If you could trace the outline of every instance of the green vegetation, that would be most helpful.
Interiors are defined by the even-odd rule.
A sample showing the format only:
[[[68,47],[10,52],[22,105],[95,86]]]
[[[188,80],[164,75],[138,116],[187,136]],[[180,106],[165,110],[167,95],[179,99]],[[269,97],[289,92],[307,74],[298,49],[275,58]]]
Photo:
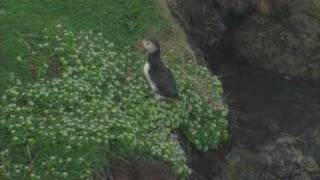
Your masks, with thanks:
[[[58,24],[62,24],[75,32],[83,30],[103,33],[106,38],[114,43],[118,46],[130,45],[144,34],[147,28],[151,28],[157,31],[165,31],[169,30],[170,26],[169,22],[163,18],[160,18],[159,12],[154,6],[151,0],[136,0],[132,1],[124,0],[118,0],[116,1],[110,0],[30,0],[26,1],[22,0],[1,0],[0,3],[0,93],[7,84],[8,72],[20,73],[21,77],[29,78],[30,66],[24,67],[19,65],[16,60],[16,56],[27,55],[29,52],[25,44],[32,39],[42,38],[40,31],[47,27],[50,32]]]
[[[182,100],[170,102],[158,102],[153,99],[142,73],[142,67],[145,62],[145,56],[136,52],[130,47],[147,29],[156,27],[159,31],[170,31],[169,21],[162,19],[158,12],[154,10],[152,2],[143,0],[127,1],[98,0],[92,1],[58,1],[32,0],[26,4],[21,0],[8,0],[0,3],[0,23],[5,24],[0,30],[4,43],[0,45],[2,61],[11,69],[0,69],[6,76],[0,81],[2,85],[6,84],[0,105],[0,179],[84,179],[92,177],[94,173],[109,166],[108,159],[115,155],[124,156],[129,155],[134,156],[141,155],[159,159],[170,163],[177,174],[182,178],[188,176],[190,171],[186,165],[186,157],[177,140],[176,133],[182,133],[200,150],[205,151],[216,148],[227,138],[226,129],[226,119],[227,111],[221,100],[222,89],[219,80],[200,67],[180,48],[166,53],[168,64],[176,76]],[[16,75],[8,75],[13,71]]]

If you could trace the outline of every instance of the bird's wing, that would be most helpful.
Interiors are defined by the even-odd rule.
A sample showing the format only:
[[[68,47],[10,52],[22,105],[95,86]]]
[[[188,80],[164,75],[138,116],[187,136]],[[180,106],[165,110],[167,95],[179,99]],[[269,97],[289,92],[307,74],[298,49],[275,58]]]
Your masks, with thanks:
[[[174,77],[170,70],[166,68],[162,69],[151,72],[151,77],[157,88],[159,94],[165,97],[174,97],[178,95],[177,91],[176,84]]]

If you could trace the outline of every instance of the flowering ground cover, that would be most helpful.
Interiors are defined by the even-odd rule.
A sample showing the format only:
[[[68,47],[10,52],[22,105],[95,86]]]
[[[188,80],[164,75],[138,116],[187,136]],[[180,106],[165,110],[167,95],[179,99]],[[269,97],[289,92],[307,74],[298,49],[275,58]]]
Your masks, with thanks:
[[[154,27],[160,31],[170,31],[169,21],[160,16],[160,12],[148,10],[156,6],[150,1],[113,1],[109,0],[81,1],[45,1],[33,0],[24,5],[22,0],[9,0],[0,3],[0,8],[5,7],[6,12],[0,16],[0,23],[8,23],[0,29],[0,33],[6,36],[0,47],[1,58],[11,60],[6,65],[15,67],[1,70],[8,75],[1,82],[4,86],[0,105],[0,179],[90,179],[95,172],[109,167],[108,159],[114,156],[145,156],[168,162],[182,179],[191,173],[186,164],[186,156],[177,139],[177,133],[183,134],[198,149],[204,151],[217,148],[227,138],[226,127],[227,110],[221,100],[222,90],[220,82],[215,76],[211,76],[206,69],[201,67],[180,48],[165,53],[168,65],[176,76],[177,82],[182,100],[171,102],[158,102],[153,99],[142,72],[145,56],[131,48],[133,43],[149,28]],[[22,20],[29,22],[13,23],[13,20]],[[8,48],[14,45],[20,48]],[[11,12],[19,12],[20,16]]]

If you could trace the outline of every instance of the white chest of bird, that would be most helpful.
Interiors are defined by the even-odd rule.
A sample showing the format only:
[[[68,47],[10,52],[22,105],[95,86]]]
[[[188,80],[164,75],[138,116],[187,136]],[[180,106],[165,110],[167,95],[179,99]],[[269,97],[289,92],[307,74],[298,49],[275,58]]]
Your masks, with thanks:
[[[155,92],[157,91],[157,89],[155,85],[151,79],[150,74],[149,76],[150,64],[148,62],[144,65],[143,72],[144,70],[144,75],[145,75],[150,87],[151,87],[152,91]]]

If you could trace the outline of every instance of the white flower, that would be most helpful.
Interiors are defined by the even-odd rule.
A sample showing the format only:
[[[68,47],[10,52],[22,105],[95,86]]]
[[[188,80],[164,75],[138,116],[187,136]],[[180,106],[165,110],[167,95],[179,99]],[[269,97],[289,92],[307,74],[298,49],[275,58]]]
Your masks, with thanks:
[[[18,56],[17,59],[17,61],[21,62],[22,60],[21,56]]]

